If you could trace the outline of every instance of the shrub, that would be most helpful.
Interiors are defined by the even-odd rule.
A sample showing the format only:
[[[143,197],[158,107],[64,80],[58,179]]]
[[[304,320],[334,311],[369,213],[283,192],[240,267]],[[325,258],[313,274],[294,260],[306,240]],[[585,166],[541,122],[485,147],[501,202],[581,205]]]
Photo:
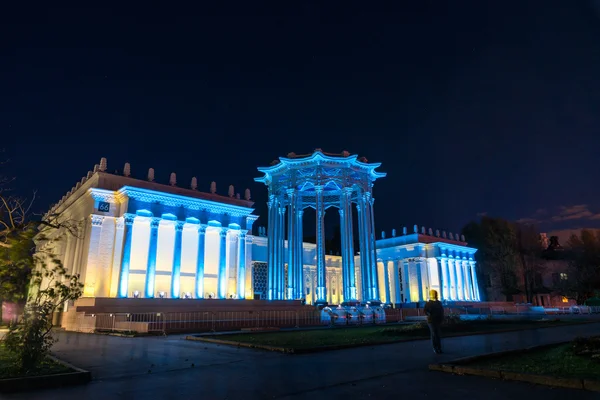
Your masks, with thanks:
[[[584,356],[590,356],[592,359],[600,361],[600,336],[596,336],[594,337],[580,337],[575,339],[572,344],[572,350],[574,354]]]
[[[49,258],[53,266],[48,266],[45,261],[40,261],[37,269],[33,272],[32,289],[20,324],[11,324],[9,331],[4,338],[6,349],[14,355],[17,361],[16,367],[25,372],[33,370],[38,367],[48,354],[55,339],[51,336],[52,324],[52,317],[55,311],[67,301],[75,300],[81,296],[83,286],[79,281],[79,275],[68,275],[65,269],[56,257]]]

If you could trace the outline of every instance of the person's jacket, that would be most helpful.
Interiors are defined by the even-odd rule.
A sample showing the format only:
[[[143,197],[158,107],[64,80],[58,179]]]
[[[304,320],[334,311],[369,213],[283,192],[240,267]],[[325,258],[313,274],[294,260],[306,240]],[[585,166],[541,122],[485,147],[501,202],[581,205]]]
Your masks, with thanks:
[[[438,300],[429,300],[426,304],[424,308],[428,323],[434,323],[441,324],[444,319],[444,309],[442,303]]]

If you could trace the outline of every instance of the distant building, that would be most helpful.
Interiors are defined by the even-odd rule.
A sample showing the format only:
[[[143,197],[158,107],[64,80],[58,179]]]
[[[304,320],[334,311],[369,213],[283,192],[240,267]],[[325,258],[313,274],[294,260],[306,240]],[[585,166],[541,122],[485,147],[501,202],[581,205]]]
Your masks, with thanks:
[[[548,237],[546,233],[540,233],[540,246],[541,250],[534,272],[533,281],[530,285],[532,305],[550,307],[568,306],[576,302],[562,296],[557,289],[561,285],[561,281],[568,279],[569,262],[567,258],[567,252],[560,244],[557,236]],[[500,279],[493,271],[485,273],[482,287],[486,294],[486,301],[509,301],[517,303],[527,303],[527,298],[525,284],[525,276],[522,265],[518,262],[514,285],[519,289],[511,297],[503,294]]]

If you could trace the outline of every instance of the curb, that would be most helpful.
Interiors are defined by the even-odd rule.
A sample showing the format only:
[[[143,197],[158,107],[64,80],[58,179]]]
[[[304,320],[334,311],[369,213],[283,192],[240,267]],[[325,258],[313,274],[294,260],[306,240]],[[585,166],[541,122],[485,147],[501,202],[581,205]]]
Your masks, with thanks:
[[[90,372],[74,366],[53,356],[47,356],[54,361],[75,371],[57,374],[35,376],[27,377],[0,379],[0,392],[5,393],[17,392],[35,390],[68,386],[79,385],[87,383],[91,380],[91,374]]]
[[[456,374],[459,375],[468,375],[507,380],[524,382],[547,386],[586,390],[591,391],[600,392],[600,381],[578,378],[565,378],[553,376],[522,373],[507,371],[473,367],[462,365],[475,361],[500,357],[512,354],[534,351],[557,346],[572,342],[570,341],[565,341],[530,347],[522,349],[511,350],[457,359],[446,363],[431,364],[427,367],[431,371],[436,371]]]
[[[425,340],[430,340],[430,336],[419,336],[375,343],[363,343],[334,345],[306,348],[292,348],[280,347],[221,339],[215,339],[203,337],[204,334],[199,336],[189,335],[184,338],[186,340],[206,342],[231,346],[265,350],[279,352],[287,354],[305,354],[347,349],[352,348],[384,345]],[[587,321],[579,323],[519,329],[515,328],[489,331],[450,334],[442,336],[444,340],[446,338],[463,337],[490,334],[507,333],[528,330],[553,328],[572,325],[579,325],[591,323],[599,323],[596,321]],[[459,360],[466,360],[484,356],[467,357]],[[508,351],[509,352],[519,352],[524,350],[520,349],[515,351]],[[256,333],[273,333],[271,332],[253,332]],[[492,353],[493,355],[497,356],[501,353]],[[230,334],[223,334],[220,336],[226,336]],[[234,334],[239,334],[239,332],[235,332]]]

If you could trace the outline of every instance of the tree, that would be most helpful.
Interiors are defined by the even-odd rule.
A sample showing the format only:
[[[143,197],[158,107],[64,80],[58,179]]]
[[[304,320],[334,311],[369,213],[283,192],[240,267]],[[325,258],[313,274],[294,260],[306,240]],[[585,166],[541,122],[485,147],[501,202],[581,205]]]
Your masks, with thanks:
[[[542,258],[543,249],[539,233],[535,226],[531,225],[517,224],[514,224],[516,242],[515,242],[523,277],[523,285],[527,302],[532,304],[534,295],[540,293],[546,293],[550,290],[543,287],[543,282],[539,279],[544,271],[544,264]]]
[[[503,219],[484,216],[479,222],[473,221],[466,225],[462,230],[469,244],[477,248],[476,259],[480,267],[480,274],[483,273],[498,279],[501,292],[506,296],[508,301],[512,300],[512,296],[520,292],[517,277],[517,271],[518,253],[516,243],[516,232],[514,224]]]
[[[24,298],[29,288],[29,295],[20,324],[12,324],[4,340],[7,349],[16,355],[21,370],[28,371],[36,367],[47,354],[53,342],[51,334],[53,313],[67,301],[81,297],[83,285],[79,281],[79,275],[69,275],[53,250],[52,242],[60,240],[62,236],[76,232],[77,225],[57,214],[47,214],[38,220],[31,218],[30,208],[35,198],[35,194],[30,201],[13,195],[0,185],[0,293],[2,300],[6,299],[14,301]],[[36,243],[42,250],[35,252]]]
[[[17,324],[12,324],[4,340],[6,348],[15,355],[18,362],[17,367],[24,373],[35,369],[48,354],[55,339],[51,336],[52,324],[52,317],[55,311],[67,301],[77,299],[82,295],[83,285],[79,281],[79,275],[69,275],[56,255],[40,253],[34,257],[36,266],[32,273],[32,285],[21,323]]]
[[[570,249],[571,256],[569,262],[566,279],[560,279],[557,284],[557,291],[566,297],[576,300],[577,304],[582,304],[589,298],[594,297],[594,291],[600,289],[600,233],[594,233],[593,231],[584,229],[579,235],[572,235],[567,244]]]
[[[0,191],[0,300],[15,302],[24,300],[31,277],[31,272],[33,265],[33,252],[35,248],[34,238],[38,233],[35,223],[25,221],[31,204],[16,197],[3,195]]]
[[[31,274],[35,264],[34,253],[36,246],[36,241],[43,242],[52,237],[57,240],[64,235],[76,235],[77,229],[77,224],[57,214],[48,214],[37,220],[33,218],[30,209],[35,200],[35,195],[29,200],[16,196],[9,195],[10,191],[0,191],[0,300],[17,302],[25,299],[31,278]]]

